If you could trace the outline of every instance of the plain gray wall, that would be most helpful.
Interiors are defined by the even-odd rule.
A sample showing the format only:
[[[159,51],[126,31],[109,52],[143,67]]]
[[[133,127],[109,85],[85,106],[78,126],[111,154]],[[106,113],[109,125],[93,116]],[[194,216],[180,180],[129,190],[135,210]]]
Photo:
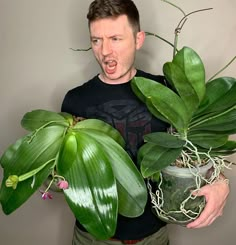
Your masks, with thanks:
[[[86,16],[88,6],[91,1],[83,0],[0,0],[0,114],[0,154],[2,154],[5,148],[26,132],[20,126],[20,121],[25,112],[38,108],[59,111],[62,100],[67,90],[86,81],[100,70],[93,57],[92,52],[74,52],[69,48],[87,48],[89,44]],[[179,0],[174,2],[183,8],[186,13],[203,8],[213,7],[213,10],[196,14],[190,17],[186,23],[180,36],[179,47],[189,46],[195,49],[204,61],[208,78],[214,74],[225,65],[236,53],[236,23],[235,18],[236,0]],[[43,244],[58,245],[70,245],[72,236],[74,219],[61,194],[55,194],[53,200],[42,201],[39,193],[35,193],[25,204],[10,216],[6,216],[0,210],[0,245],[39,245]],[[236,215],[235,211],[236,199],[236,169],[225,172],[230,179],[232,190],[225,209],[224,215],[216,220],[215,224],[203,229],[191,230],[175,225],[170,225],[171,245],[182,245],[189,244],[194,245],[205,244],[226,245],[235,243],[235,235]],[[140,11],[143,30],[156,33],[173,42],[175,26],[182,17],[180,12],[162,1],[158,0],[135,0]],[[166,44],[152,37],[148,37],[144,46],[137,56],[137,67],[156,74],[161,74],[163,63],[172,59],[172,48]],[[221,75],[236,76],[236,63],[234,63]],[[231,158],[236,160],[236,156]],[[0,169],[0,179],[2,174]]]

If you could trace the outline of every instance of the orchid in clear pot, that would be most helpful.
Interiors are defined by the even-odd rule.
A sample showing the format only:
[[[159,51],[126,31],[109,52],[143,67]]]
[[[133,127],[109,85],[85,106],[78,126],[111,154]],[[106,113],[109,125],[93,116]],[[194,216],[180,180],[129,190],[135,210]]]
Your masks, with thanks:
[[[90,119],[76,118],[69,114],[65,113],[58,113],[39,109],[26,113],[22,119],[21,124],[29,133],[8,147],[0,158],[0,163],[4,173],[0,189],[0,201],[4,214],[10,214],[13,212],[29,199],[34,192],[40,191],[43,199],[52,199],[52,193],[51,189],[61,189],[70,208],[75,216],[86,229],[93,235],[99,239],[106,239],[113,236],[116,228],[117,216],[119,213],[127,217],[135,217],[141,215],[144,210],[147,199],[147,192],[145,183],[140,173],[123,147],[125,144],[124,140],[118,131],[108,124],[98,119]],[[44,183],[47,183],[46,188]]]
[[[172,61],[165,63],[163,67],[163,72],[166,82],[166,86],[160,83],[141,77],[137,77],[132,80],[132,88],[136,95],[144,102],[151,113],[156,117],[166,122],[170,125],[168,132],[154,132],[144,136],[145,144],[139,149],[138,160],[140,164],[143,177],[155,182],[156,186],[151,185],[150,180],[148,186],[155,212],[159,218],[169,223],[173,223],[185,225],[196,219],[199,216],[205,205],[205,198],[194,195],[203,185],[210,184],[219,179],[220,174],[225,168],[229,168],[231,164],[225,157],[236,152],[236,142],[229,137],[236,133],[236,79],[233,77],[216,77],[219,73],[210,79],[206,80],[204,65],[199,55],[192,49],[188,47],[184,47],[178,51],[177,46],[178,36],[187,18],[190,14],[198,12],[203,10],[198,10],[184,16],[179,23],[175,31],[175,40],[173,45],[174,49]],[[234,61],[235,57],[222,70]],[[180,8],[171,3],[171,4],[179,9],[184,13]],[[151,33],[146,33],[150,35],[159,36]]]

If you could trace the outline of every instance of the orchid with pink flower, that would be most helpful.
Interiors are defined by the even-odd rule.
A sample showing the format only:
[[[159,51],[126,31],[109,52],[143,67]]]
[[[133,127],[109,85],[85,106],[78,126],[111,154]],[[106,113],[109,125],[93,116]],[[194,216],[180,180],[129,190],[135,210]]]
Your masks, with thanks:
[[[127,217],[133,216],[134,217],[138,216],[143,212],[147,199],[147,193],[145,183],[140,173],[124,148],[125,142],[120,132],[110,125],[98,119],[83,119],[67,113],[58,113],[40,109],[25,113],[21,121],[21,126],[29,132],[7,148],[0,158],[0,166],[4,170],[3,178],[0,184],[0,203],[5,214],[9,214],[13,212],[25,202],[38,190],[42,199],[45,200],[53,198],[53,192],[61,192],[66,197],[66,201],[74,214],[79,220],[82,225],[93,235],[98,238],[103,240],[113,236],[116,226],[118,212]],[[45,189],[38,189],[43,185]],[[99,212],[93,212],[96,208]],[[130,197],[128,201],[126,197]],[[107,229],[103,229],[104,225]]]

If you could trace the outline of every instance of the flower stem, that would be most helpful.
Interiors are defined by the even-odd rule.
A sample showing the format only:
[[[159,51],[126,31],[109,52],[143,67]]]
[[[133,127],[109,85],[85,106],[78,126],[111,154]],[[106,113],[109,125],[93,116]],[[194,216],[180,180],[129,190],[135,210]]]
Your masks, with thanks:
[[[174,44],[173,44],[167,40],[158,35],[157,34],[145,31],[145,34],[148,36],[153,36],[165,42],[174,48]]]
[[[39,167],[28,172],[24,174],[19,176],[19,182],[22,181],[26,180],[27,179],[32,177],[42,170],[45,166],[54,161],[55,161],[55,158],[51,159]]]
[[[219,71],[208,80],[208,82],[212,80],[223,71],[232,63],[235,61],[236,57],[235,55],[233,58],[234,59],[229,60],[231,61]]]
[[[51,124],[56,123],[61,123],[61,125],[65,126],[69,126],[69,124],[61,121],[50,121],[46,123],[40,127],[35,130],[34,131],[29,137],[28,143],[30,143],[36,136],[38,132],[46,127]]]
[[[207,11],[207,10],[211,10],[214,8],[205,8],[207,9],[202,9],[194,11],[184,15],[184,16],[180,21],[175,29],[175,35],[174,46],[173,57],[175,56],[177,49],[178,40],[178,36],[182,30],[183,27],[187,20],[187,17],[198,12]]]
[[[171,2],[170,2],[166,0],[162,0],[162,1],[167,3],[173,6],[181,11],[184,16],[186,15],[184,11],[179,7]]]

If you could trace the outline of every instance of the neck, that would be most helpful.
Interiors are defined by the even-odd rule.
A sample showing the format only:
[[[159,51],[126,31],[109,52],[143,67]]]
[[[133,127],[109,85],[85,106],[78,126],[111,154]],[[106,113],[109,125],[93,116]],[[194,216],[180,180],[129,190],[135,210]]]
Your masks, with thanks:
[[[132,69],[125,74],[115,79],[109,79],[104,73],[100,73],[99,76],[100,80],[105,83],[108,84],[121,84],[129,82],[136,74],[137,70],[134,68]]]

